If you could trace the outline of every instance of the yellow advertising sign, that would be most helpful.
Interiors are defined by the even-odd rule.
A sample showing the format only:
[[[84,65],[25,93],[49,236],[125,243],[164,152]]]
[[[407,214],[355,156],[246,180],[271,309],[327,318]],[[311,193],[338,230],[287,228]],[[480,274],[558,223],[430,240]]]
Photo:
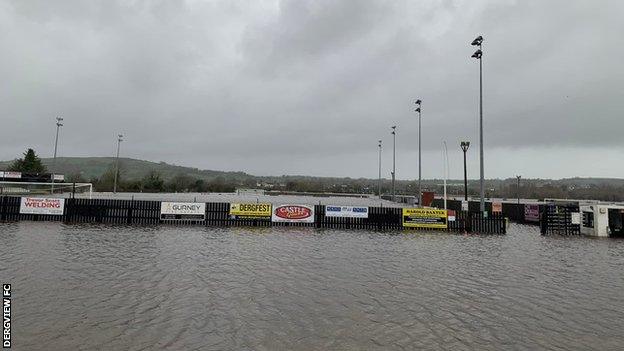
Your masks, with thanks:
[[[269,203],[231,203],[229,212],[230,216],[233,216],[243,218],[271,217],[272,213],[272,205]]]
[[[404,227],[423,228],[430,228],[447,229],[447,211],[443,210],[427,208],[402,208],[402,221]]]

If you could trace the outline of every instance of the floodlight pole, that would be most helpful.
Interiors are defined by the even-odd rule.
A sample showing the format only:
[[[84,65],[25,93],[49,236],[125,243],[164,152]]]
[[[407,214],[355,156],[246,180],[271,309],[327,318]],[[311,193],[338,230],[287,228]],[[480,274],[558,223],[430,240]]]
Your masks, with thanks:
[[[480,155],[480,211],[483,212],[485,211],[485,203],[484,198],[485,194],[484,189],[484,163],[483,136],[483,105],[482,72],[482,47],[483,37],[479,36],[470,44],[480,48],[471,56],[479,60],[479,71],[480,75],[479,78],[480,92],[479,113],[480,115],[479,122]]]
[[[379,168],[378,183],[378,193],[380,200],[381,198],[381,166],[382,146],[382,140],[379,140],[378,143],[379,152],[378,159],[379,157],[378,164]]]
[[[395,190],[395,183],[396,171],[395,167],[396,163],[395,155],[396,151],[396,126],[391,127],[392,131],[391,133],[393,137],[393,158],[392,177],[392,201],[396,203]]]
[[[419,176],[418,187],[418,207],[422,207],[422,180],[421,173],[422,169],[421,164],[422,164],[421,159],[421,106],[422,100],[418,99],[415,103],[417,107],[415,111],[418,112],[418,172]]]
[[[123,140],[123,135],[121,134],[118,135],[117,153],[116,158],[115,167],[114,184],[113,193],[116,193],[117,187],[117,183],[119,164],[120,142],[121,143]]]
[[[57,122],[56,123],[57,128],[56,129],[56,133],[54,151],[52,167],[51,192],[52,195],[54,193],[54,189],[55,171],[56,171],[55,166],[57,154],[57,150],[59,133],[60,127],[64,125],[62,123],[63,119],[62,117],[56,117]]]

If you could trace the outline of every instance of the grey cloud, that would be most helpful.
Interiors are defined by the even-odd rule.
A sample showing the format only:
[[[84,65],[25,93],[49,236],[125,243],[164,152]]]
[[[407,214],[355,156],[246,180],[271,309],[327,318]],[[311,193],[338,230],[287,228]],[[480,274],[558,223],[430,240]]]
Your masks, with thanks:
[[[437,175],[436,164],[442,139],[452,143],[462,139],[477,140],[478,65],[469,57],[474,49],[467,44],[478,34],[484,34],[484,76],[486,145],[491,158],[506,168],[488,168],[492,175],[516,172],[509,163],[500,161],[504,155],[534,155],[537,147],[554,160],[569,157],[569,149],[587,146],[612,154],[623,147],[621,132],[624,126],[622,103],[624,72],[619,67],[624,48],[621,43],[623,3],[614,0],[597,4],[581,1],[266,1],[103,1],[11,1],[0,4],[0,71],[6,88],[0,92],[1,144],[0,159],[12,158],[31,145],[49,155],[53,139],[53,117],[63,115],[67,122],[62,132],[61,155],[108,155],[113,152],[115,135],[120,131],[128,136],[123,148],[128,156],[195,166],[273,174],[287,173],[362,176],[374,176],[377,139],[390,146],[389,125],[399,124],[398,149],[402,177],[414,178],[417,123],[413,108],[413,99],[423,98],[423,146],[427,152],[425,174]],[[565,164],[567,175],[592,172]],[[620,166],[614,166],[613,173],[624,171]]]

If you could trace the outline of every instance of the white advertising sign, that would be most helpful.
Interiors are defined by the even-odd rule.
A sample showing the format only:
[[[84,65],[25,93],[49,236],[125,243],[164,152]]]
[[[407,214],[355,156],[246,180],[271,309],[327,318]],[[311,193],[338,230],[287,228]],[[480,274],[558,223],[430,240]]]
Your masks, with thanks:
[[[325,217],[340,217],[361,218],[368,218],[368,207],[341,206],[335,205],[326,205],[325,208]]]
[[[205,220],[205,203],[193,203],[171,202],[161,202],[161,220]]]
[[[60,174],[54,174],[53,177],[54,180],[57,181],[64,181],[64,175]]]
[[[575,224],[580,225],[581,221],[581,219],[580,212],[572,212],[571,215],[571,224]]]
[[[4,174],[4,178],[20,179],[22,175],[21,176],[21,172],[17,172],[5,171]]]
[[[314,207],[306,205],[281,205],[279,206],[274,206],[271,218],[272,222],[287,222],[294,223],[299,222],[310,223],[314,223]]]
[[[464,211],[468,211],[469,209],[469,205],[468,201],[462,200],[461,205],[461,210]]]
[[[63,215],[64,209],[64,199],[60,198],[45,198],[25,197],[21,197],[20,212],[22,214],[34,214],[57,215]]]

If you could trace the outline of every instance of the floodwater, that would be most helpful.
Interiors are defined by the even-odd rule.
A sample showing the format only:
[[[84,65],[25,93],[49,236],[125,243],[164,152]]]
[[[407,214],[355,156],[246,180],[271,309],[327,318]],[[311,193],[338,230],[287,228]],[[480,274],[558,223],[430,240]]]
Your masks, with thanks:
[[[575,237],[540,237],[537,227],[512,225],[507,236],[470,236],[438,233],[345,231],[304,228],[273,228],[137,227],[27,222],[0,224],[0,282],[12,284],[12,339],[15,350],[143,350],[160,349],[183,350],[566,350],[616,350],[624,348],[624,241]]]

